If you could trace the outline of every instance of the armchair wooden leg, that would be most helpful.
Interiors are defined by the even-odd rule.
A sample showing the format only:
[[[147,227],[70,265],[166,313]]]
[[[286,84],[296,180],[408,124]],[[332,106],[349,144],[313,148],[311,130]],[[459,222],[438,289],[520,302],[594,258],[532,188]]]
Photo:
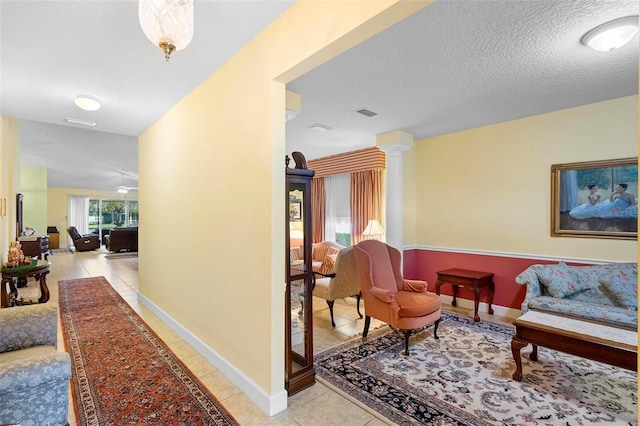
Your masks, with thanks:
[[[365,316],[365,322],[363,332],[363,337],[367,337],[370,324],[371,318],[370,316]]]
[[[434,337],[435,339],[439,339],[439,337],[437,335],[437,329],[439,325],[440,321],[440,319],[439,319],[435,321],[434,326]]]
[[[327,302],[330,312],[331,321],[332,327],[336,328],[335,327],[334,316],[333,311],[334,301],[330,301],[328,300],[325,302]]]
[[[357,312],[359,316],[359,318],[363,318],[363,316],[360,311],[360,305],[361,295],[360,293],[356,295],[355,296],[357,300]]]
[[[405,355],[408,356],[409,356],[409,352],[408,348],[409,342],[409,338],[411,334],[412,331],[410,330],[402,330],[403,334],[404,334],[405,348]]]

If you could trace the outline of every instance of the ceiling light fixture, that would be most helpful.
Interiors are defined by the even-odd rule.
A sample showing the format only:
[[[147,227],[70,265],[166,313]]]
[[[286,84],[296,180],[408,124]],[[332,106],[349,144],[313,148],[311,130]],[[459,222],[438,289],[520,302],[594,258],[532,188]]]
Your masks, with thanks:
[[[332,129],[331,127],[322,124],[316,123],[309,126],[308,126],[310,129],[322,132],[326,132]]]
[[[65,117],[65,121],[69,123],[77,124],[93,127],[97,126],[96,125],[96,123],[94,122],[83,120],[73,118]]]
[[[621,47],[628,43],[634,37],[638,31],[638,16],[629,16],[610,21],[594,28],[588,32],[582,37],[581,41],[584,45],[588,46],[597,51],[604,52],[611,51]]]
[[[74,103],[80,108],[87,111],[94,111],[100,109],[101,105],[99,101],[93,98],[89,97],[85,95],[79,95],[74,99]]]
[[[127,188],[120,186],[117,190],[117,192],[121,194],[125,194],[129,192],[128,191]]]
[[[166,61],[168,61],[172,53],[183,49],[188,46],[193,37],[194,29],[194,0],[139,0],[139,20],[143,31],[147,38],[155,45],[159,46],[164,52]]]

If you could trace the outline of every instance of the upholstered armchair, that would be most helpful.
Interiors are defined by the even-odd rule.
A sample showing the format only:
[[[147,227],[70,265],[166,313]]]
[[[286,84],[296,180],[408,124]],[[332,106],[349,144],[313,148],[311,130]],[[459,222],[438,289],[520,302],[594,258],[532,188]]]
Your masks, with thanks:
[[[332,273],[337,255],[340,250],[344,249],[344,246],[331,241],[323,241],[318,243],[312,244],[312,268],[314,272],[318,272],[322,274],[328,274]]]
[[[68,233],[72,240],[75,247],[77,251],[88,251],[100,248],[101,245],[99,236],[96,234],[89,234],[81,235],[75,226],[70,226],[68,229]]]
[[[441,315],[441,304],[439,296],[433,293],[427,292],[427,283],[423,281],[404,279],[400,270],[401,255],[398,250],[382,242],[375,240],[366,240],[361,242],[354,247],[356,262],[365,309],[365,323],[362,337],[367,337],[371,317],[378,319],[403,332],[405,340],[405,355],[409,355],[408,347],[410,334],[413,330],[421,328],[434,322],[434,337],[438,340],[437,331]]]
[[[332,273],[332,277],[315,278],[315,284],[313,290],[313,296],[325,299],[329,307],[332,327],[335,327],[333,308],[335,300],[347,297],[356,297],[357,301],[356,309],[360,318],[364,317],[360,312],[360,285],[358,278],[353,246],[341,250],[337,253]]]
[[[72,374],[69,353],[56,351],[58,310],[55,302],[0,309],[0,424],[19,424],[24,426],[55,425],[66,425],[69,400],[69,381]]]

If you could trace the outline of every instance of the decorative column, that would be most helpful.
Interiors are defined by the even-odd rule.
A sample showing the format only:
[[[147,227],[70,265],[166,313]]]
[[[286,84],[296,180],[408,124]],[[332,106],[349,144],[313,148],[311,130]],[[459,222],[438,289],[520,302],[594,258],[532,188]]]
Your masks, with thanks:
[[[386,243],[403,252],[403,153],[413,148],[414,144],[413,135],[399,130],[377,135],[376,145],[386,153]]]

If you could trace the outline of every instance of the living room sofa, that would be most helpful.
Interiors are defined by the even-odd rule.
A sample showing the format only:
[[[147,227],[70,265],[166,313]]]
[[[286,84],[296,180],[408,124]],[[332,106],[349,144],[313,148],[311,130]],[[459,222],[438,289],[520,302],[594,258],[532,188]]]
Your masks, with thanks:
[[[543,311],[637,330],[637,263],[613,263],[584,266],[571,266],[562,261],[556,264],[538,264],[532,265],[516,277],[516,283],[527,286],[526,296],[521,306],[523,313],[529,310]]]
[[[105,235],[106,245],[105,243],[106,250],[114,252],[125,251],[138,252],[138,227],[129,227],[127,228],[113,228],[108,235]]]
[[[69,381],[71,377],[71,362],[69,353],[57,351],[57,332],[58,308],[55,302],[0,309],[0,395],[0,424],[27,425],[64,425],[67,420],[69,401]]]

